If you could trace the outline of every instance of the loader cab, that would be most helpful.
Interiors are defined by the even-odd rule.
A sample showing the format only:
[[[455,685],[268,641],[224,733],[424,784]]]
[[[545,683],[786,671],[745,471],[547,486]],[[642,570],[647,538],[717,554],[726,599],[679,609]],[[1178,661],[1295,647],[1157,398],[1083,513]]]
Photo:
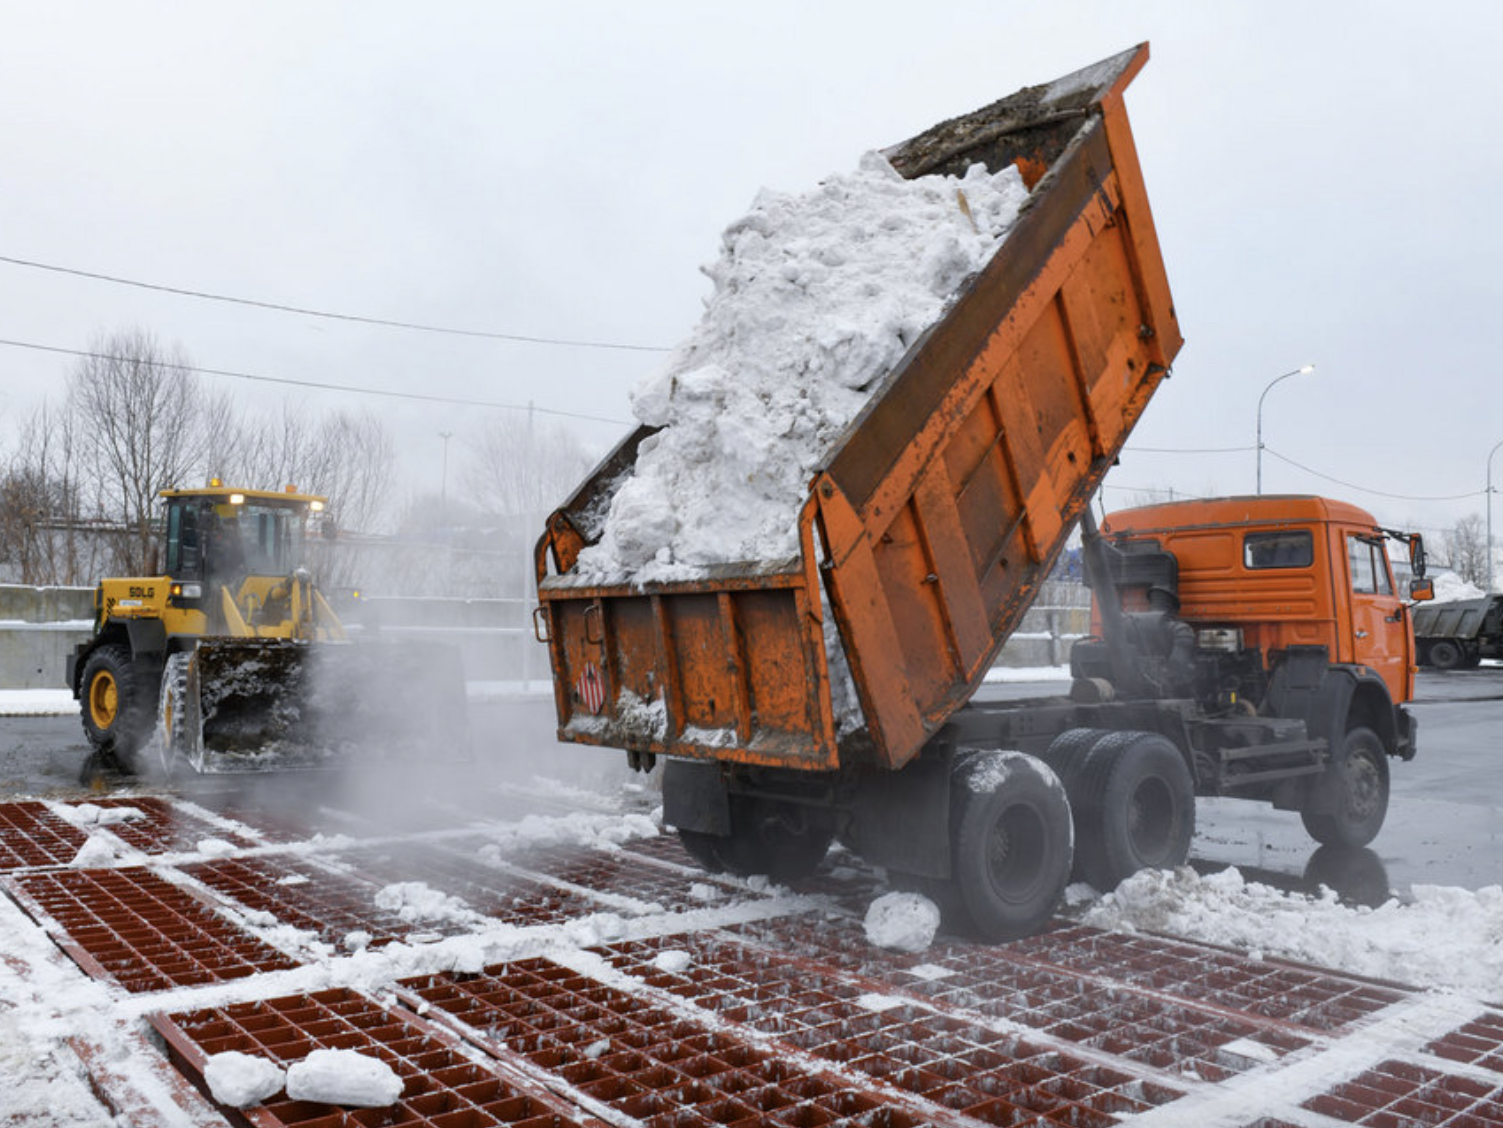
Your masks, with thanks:
[[[221,587],[238,596],[249,577],[279,578],[289,576],[302,566],[307,519],[310,512],[322,512],[323,498],[286,492],[235,490],[216,485],[200,491],[162,491],[167,503],[165,530],[165,572],[171,579],[174,602],[187,607],[213,607]]]

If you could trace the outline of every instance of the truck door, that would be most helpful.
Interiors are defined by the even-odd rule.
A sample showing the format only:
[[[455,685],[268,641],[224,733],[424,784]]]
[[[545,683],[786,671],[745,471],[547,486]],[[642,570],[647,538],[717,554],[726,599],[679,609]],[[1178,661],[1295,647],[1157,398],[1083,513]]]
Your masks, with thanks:
[[[1383,538],[1367,533],[1348,532],[1346,536],[1351,606],[1350,624],[1353,660],[1372,669],[1381,676],[1395,702],[1407,701],[1411,694],[1411,638],[1403,602],[1396,595]]]

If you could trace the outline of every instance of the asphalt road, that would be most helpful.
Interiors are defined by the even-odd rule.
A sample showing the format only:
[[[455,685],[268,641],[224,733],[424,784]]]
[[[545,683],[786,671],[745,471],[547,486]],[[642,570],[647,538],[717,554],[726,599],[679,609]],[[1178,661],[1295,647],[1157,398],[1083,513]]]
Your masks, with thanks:
[[[1191,862],[1207,870],[1235,864],[1246,876],[1292,888],[1309,890],[1322,881],[1357,903],[1378,901],[1391,889],[1403,893],[1416,884],[1450,885],[1474,889],[1503,882],[1503,775],[1498,764],[1503,748],[1503,666],[1419,675],[1414,708],[1419,720],[1419,753],[1411,763],[1392,762],[1392,789],[1388,822],[1370,849],[1344,852],[1316,846],[1305,833],[1297,814],[1239,800],[1200,800]],[[547,776],[591,787],[625,785],[641,781],[625,770],[622,756],[605,751],[559,745],[552,737],[552,701],[532,697],[470,704],[479,771]],[[0,717],[0,798],[77,796],[83,788],[123,789],[135,782],[108,774],[80,783],[88,752],[77,717]],[[992,685],[983,692],[994,699],[1059,693],[1060,682]],[[384,806],[398,806],[389,792],[372,789],[369,799]],[[441,785],[437,773],[410,786]],[[234,786],[221,778],[216,787]]]

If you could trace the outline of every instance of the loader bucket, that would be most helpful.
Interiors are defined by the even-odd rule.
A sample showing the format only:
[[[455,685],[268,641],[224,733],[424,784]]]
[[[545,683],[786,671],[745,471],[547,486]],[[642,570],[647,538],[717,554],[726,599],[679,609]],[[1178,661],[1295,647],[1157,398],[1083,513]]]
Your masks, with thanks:
[[[169,759],[186,759],[196,771],[209,773],[335,767],[383,761],[454,761],[469,757],[463,672],[457,651],[445,646],[405,643],[304,642],[280,639],[215,639],[202,641],[183,666],[169,672],[162,705]]]

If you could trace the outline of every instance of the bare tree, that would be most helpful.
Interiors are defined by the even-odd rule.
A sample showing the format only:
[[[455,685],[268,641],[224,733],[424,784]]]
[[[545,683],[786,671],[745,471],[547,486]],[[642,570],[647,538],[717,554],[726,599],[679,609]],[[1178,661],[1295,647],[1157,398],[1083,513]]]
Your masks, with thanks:
[[[1446,556],[1445,563],[1463,579],[1478,586],[1484,586],[1487,581],[1487,544],[1483,520],[1479,515],[1473,514],[1459,520],[1444,534],[1444,545]]]
[[[90,485],[105,513],[118,514],[125,531],[119,545],[116,566],[128,575],[147,572],[152,556],[152,518],[157,494],[161,489],[190,482],[221,456],[221,444],[235,442],[229,398],[206,393],[189,370],[186,356],[179,347],[165,348],[145,330],[133,329],[99,337],[69,378],[65,409],[77,425],[81,460]]]
[[[563,502],[593,465],[594,459],[575,435],[556,426],[537,423],[530,414],[510,414],[490,420],[469,445],[469,459],[462,478],[473,493],[475,502],[489,514],[534,516],[549,512]]]
[[[76,429],[69,414],[44,403],[21,426],[16,447],[0,477],[0,558],[5,561],[9,578],[26,584],[49,585],[91,584],[104,564],[105,535],[112,530],[113,522],[93,520],[85,509],[77,460]]]

